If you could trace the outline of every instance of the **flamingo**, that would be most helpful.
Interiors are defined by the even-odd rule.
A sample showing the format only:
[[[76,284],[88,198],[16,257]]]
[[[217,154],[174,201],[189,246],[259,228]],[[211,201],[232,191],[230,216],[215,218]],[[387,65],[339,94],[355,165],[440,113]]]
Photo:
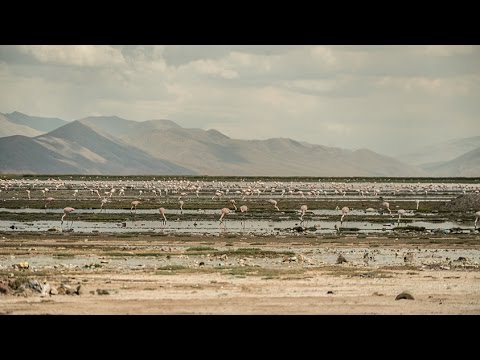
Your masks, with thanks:
[[[30,190],[27,189],[26,191],[28,196],[29,201],[31,198],[30,194]]]
[[[475,223],[475,229],[477,229],[477,222],[479,221],[480,217],[480,211],[477,211],[475,214],[476,218],[475,221],[474,225]]]
[[[64,213],[61,219],[61,225],[63,225],[64,218],[70,213],[76,210],[74,209],[76,208],[70,207],[66,207],[63,209]],[[73,224],[73,219],[72,221],[72,226]]]
[[[183,213],[183,207],[184,201],[180,200],[179,202],[181,213],[182,215]]]
[[[343,220],[346,215],[347,215],[350,210],[349,208],[345,206],[346,207],[344,207],[340,210],[342,211],[341,224],[343,223]]]
[[[159,213],[162,215],[163,219],[162,221],[163,225],[166,225],[167,220],[165,214],[165,208],[161,207],[160,209],[159,207]]]
[[[389,203],[387,202],[383,202],[382,205],[382,207],[385,207],[389,212],[391,215],[391,211],[389,207]]]
[[[231,199],[230,202],[234,207],[235,211],[237,211],[236,203],[234,199]]]
[[[277,201],[272,199],[268,200],[269,203],[273,205],[276,210],[279,211],[279,209],[277,205]]]
[[[102,198],[100,212],[101,212],[103,208],[104,210],[104,205],[109,201],[107,200],[109,199],[105,198],[103,200]],[[106,209],[105,207],[105,211],[106,213]]]
[[[248,207],[246,205],[242,205],[240,208],[241,213],[246,213],[248,211]],[[243,227],[244,228],[245,228],[245,224],[244,217],[242,217],[241,224]]]
[[[399,216],[398,219],[398,225],[400,224],[400,220],[402,215],[405,215],[406,211],[407,210],[401,209],[400,208],[397,212]]]
[[[141,204],[141,202],[137,200],[131,202],[132,207],[131,208],[131,213],[133,209],[135,209],[135,213],[136,213],[136,209],[139,204]]]
[[[419,208],[419,206],[420,200],[415,200],[416,202],[416,210],[420,209]]]
[[[303,217],[305,214],[308,208],[307,205],[302,205],[300,208],[301,214],[300,219],[303,223]]]
[[[45,212],[47,208],[47,204],[48,204],[56,199],[52,198],[54,197],[49,197],[45,199]]]
[[[223,218],[227,215],[229,214],[230,210],[227,208],[222,208],[221,211],[221,216],[219,220],[221,224],[222,222],[223,224]]]

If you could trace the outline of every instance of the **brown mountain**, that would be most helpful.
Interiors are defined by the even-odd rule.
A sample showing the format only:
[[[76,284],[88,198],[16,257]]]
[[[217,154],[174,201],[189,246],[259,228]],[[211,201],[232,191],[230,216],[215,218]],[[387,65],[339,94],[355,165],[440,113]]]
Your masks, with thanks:
[[[32,138],[21,136],[13,136],[0,138],[0,172],[5,173],[79,174],[116,174],[120,175],[141,174],[196,174],[191,170],[152,156],[137,148],[115,140],[111,137],[107,138],[79,121],[74,121],[49,133]]]

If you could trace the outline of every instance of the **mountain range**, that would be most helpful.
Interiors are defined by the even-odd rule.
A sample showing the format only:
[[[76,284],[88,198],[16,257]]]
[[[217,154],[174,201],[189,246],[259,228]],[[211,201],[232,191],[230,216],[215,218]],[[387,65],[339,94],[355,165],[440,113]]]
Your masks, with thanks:
[[[140,122],[120,118],[116,116],[96,116],[68,122],[61,119],[30,116],[17,112],[9,114],[0,114],[0,172],[5,173],[136,175],[134,174],[169,175],[257,176],[386,176],[390,177],[453,176],[480,176],[480,145],[475,149],[476,139],[471,138],[456,142],[453,146],[458,149],[456,158],[448,157],[425,158],[421,161],[413,154],[402,156],[400,160],[379,154],[368,149],[350,150],[307,143],[285,138],[275,138],[264,140],[247,140],[233,139],[214,129],[208,130],[184,128],[169,120],[151,120]],[[461,154],[462,145],[467,151]]]

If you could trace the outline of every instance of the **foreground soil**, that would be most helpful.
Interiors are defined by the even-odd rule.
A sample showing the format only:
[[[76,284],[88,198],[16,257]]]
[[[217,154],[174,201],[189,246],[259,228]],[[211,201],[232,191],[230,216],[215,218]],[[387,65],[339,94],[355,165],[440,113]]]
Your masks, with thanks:
[[[283,237],[235,236],[158,236],[138,235],[125,237],[110,235],[48,234],[26,234],[4,233],[0,235],[0,314],[480,314],[480,234],[431,237],[371,237],[341,236],[333,238],[287,236]],[[402,292],[407,294],[396,299]]]

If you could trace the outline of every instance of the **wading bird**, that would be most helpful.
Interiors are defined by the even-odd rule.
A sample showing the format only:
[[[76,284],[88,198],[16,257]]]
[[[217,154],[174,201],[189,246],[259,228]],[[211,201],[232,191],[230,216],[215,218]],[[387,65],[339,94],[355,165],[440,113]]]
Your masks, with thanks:
[[[64,219],[67,215],[76,210],[74,209],[76,208],[71,207],[67,207],[63,209],[64,213],[61,219],[61,225],[63,225]],[[71,227],[73,224],[73,219],[72,222]]]
[[[236,212],[237,210],[236,203],[234,199],[231,199],[230,202],[233,206],[235,210]]]
[[[184,203],[181,199],[179,202],[181,213],[182,215],[183,213],[183,207]]]
[[[131,202],[132,207],[131,208],[131,213],[134,208],[135,212],[136,214],[136,209],[139,204],[141,204],[141,202],[137,200]]]
[[[248,207],[246,205],[242,205],[240,208],[240,210],[242,214],[247,212],[248,211]],[[241,225],[242,225],[244,229],[245,227],[245,223],[244,216],[242,216]]]
[[[340,210],[342,211],[341,224],[343,223],[343,220],[346,215],[347,215],[350,210],[349,208],[345,206],[346,207],[344,207]]]
[[[279,209],[277,205],[277,201],[272,199],[268,200],[269,203],[273,205],[276,210],[279,211]]]
[[[480,217],[480,211],[477,211],[475,214],[476,218],[475,221],[474,225],[475,223],[475,229],[477,229],[477,222],[479,221]]]
[[[389,212],[391,215],[391,209],[390,211],[389,203],[387,202],[382,202],[382,207],[386,208]]]
[[[159,207],[159,212],[163,218],[162,222],[164,226],[165,225],[166,225],[167,220],[165,214],[165,208],[161,207],[160,209]]]
[[[225,216],[229,214],[230,210],[227,208],[222,208],[221,211],[221,216],[219,220],[221,224],[222,222],[223,224],[223,220]]]
[[[398,225],[400,224],[400,220],[402,215],[405,215],[406,211],[407,210],[400,209],[397,211],[398,215]]]
[[[105,210],[106,213],[106,208],[104,208],[105,204],[109,201],[107,200],[109,199],[105,198],[103,200],[102,198],[100,212],[102,212],[102,210]]]
[[[303,217],[308,209],[307,205],[302,205],[300,208],[301,214],[300,219],[303,223]]]
[[[55,200],[53,197],[49,197],[45,199],[45,212],[47,208],[47,205],[51,202]]]

